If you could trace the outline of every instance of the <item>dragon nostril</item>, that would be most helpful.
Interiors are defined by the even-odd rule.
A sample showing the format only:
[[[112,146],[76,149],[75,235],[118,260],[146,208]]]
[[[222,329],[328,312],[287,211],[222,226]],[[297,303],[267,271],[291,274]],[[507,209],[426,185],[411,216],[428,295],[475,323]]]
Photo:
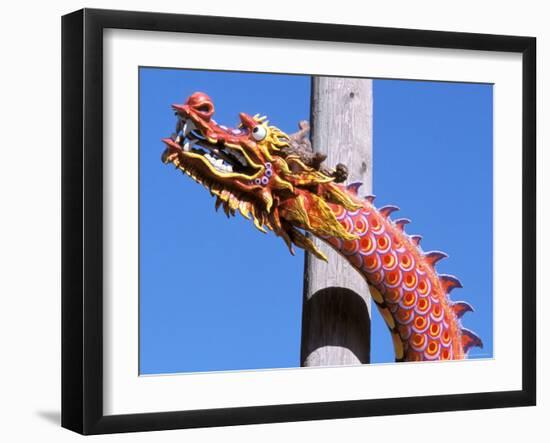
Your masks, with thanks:
[[[195,108],[198,111],[202,113],[209,113],[211,110],[211,106],[207,103],[205,103]]]

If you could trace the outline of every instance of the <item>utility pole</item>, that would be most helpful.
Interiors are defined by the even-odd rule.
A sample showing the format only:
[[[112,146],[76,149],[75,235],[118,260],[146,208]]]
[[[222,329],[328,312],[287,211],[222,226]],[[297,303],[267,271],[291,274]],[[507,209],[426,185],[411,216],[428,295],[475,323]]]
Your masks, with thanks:
[[[347,261],[320,240],[314,239],[315,243],[328,257],[328,264],[306,252],[302,327],[301,366],[326,366],[370,363],[370,316],[371,302],[368,287],[365,281]],[[311,139],[313,150],[328,155],[325,164],[332,167],[341,162],[349,168],[347,183],[362,182],[360,194],[370,194],[372,190],[372,120],[373,112],[372,80],[366,79],[327,77],[312,77],[311,122]]]

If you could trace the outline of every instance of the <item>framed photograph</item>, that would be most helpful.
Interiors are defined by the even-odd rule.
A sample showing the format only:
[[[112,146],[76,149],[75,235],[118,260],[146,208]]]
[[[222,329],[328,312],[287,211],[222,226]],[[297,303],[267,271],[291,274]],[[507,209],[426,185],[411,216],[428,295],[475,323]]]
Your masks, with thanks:
[[[62,145],[62,255],[62,426],[83,434],[92,434],[536,405],[535,271],[536,245],[535,38],[217,17],[84,9],[62,17]]]

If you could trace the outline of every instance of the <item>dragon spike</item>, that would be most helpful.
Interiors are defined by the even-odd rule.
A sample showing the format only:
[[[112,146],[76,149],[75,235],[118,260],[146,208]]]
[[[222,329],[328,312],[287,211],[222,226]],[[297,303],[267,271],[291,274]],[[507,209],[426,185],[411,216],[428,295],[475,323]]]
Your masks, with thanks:
[[[399,210],[400,208],[396,206],[392,205],[387,205],[380,208],[379,207],[379,212],[380,212],[382,216],[387,217],[392,213]]]
[[[256,216],[254,216],[253,219],[254,226],[260,231],[263,233],[267,233],[267,231],[263,227],[261,222],[260,222]]]
[[[372,204],[374,201],[376,197],[377,196],[370,194],[372,195],[367,195],[364,197],[368,202]]]
[[[463,301],[459,301],[451,304],[451,307],[457,317],[457,318],[461,318],[466,312],[473,312],[474,310],[472,306],[468,303]]]
[[[447,254],[441,251],[430,251],[426,253],[425,254],[425,258],[433,267],[439,261],[445,258],[449,258]]]
[[[463,349],[465,353],[472,347],[478,347],[483,348],[483,343],[479,336],[470,330],[465,328],[461,328],[462,338],[462,343]]]
[[[454,276],[446,274],[440,274],[439,279],[444,290],[446,294],[449,294],[453,289],[457,288],[461,288],[463,287],[460,281]]]
[[[404,227],[405,225],[410,223],[411,221],[411,220],[406,218],[402,218],[394,221],[395,225],[402,231],[404,231]]]
[[[346,187],[348,191],[350,191],[353,195],[357,195],[358,193],[359,188],[362,186],[362,182],[355,182],[350,184]]]
[[[249,220],[251,219],[250,214],[250,203],[249,203],[245,201],[241,201],[239,204],[239,210],[242,216]]]
[[[418,235],[411,235],[410,238],[413,243],[418,247],[422,239],[422,236]]]
[[[223,204],[223,208],[225,215],[229,218],[233,215],[230,209],[230,207],[228,201],[224,201]]]

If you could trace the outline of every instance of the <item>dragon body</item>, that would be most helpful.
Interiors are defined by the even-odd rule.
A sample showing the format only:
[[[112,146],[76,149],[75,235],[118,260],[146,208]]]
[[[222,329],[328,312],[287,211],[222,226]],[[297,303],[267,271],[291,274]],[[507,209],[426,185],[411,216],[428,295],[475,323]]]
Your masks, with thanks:
[[[482,346],[481,338],[461,326],[460,317],[473,308],[465,302],[454,302],[448,297],[451,290],[462,287],[457,277],[436,273],[435,264],[447,255],[439,251],[425,252],[419,247],[421,237],[407,234],[404,229],[407,219],[391,219],[390,214],[398,209],[394,206],[374,207],[374,196],[358,197],[358,182],[346,186],[336,182],[342,180],[342,165],[331,171],[321,166],[323,156],[303,155],[296,147],[295,139],[268,123],[265,117],[240,114],[241,124],[236,128],[228,128],[213,121],[214,104],[205,93],[194,93],[183,105],[173,105],[177,118],[176,132],[163,140],[167,147],[162,156],[163,162],[171,164],[207,188],[216,199],[216,209],[222,207],[228,217],[239,213],[253,221],[255,226],[263,232],[272,231],[283,239],[293,254],[295,246],[305,249],[323,260],[327,259],[306,233],[316,236],[332,246],[367,280],[373,298],[392,335],[396,361],[412,361],[464,359],[472,346]]]

